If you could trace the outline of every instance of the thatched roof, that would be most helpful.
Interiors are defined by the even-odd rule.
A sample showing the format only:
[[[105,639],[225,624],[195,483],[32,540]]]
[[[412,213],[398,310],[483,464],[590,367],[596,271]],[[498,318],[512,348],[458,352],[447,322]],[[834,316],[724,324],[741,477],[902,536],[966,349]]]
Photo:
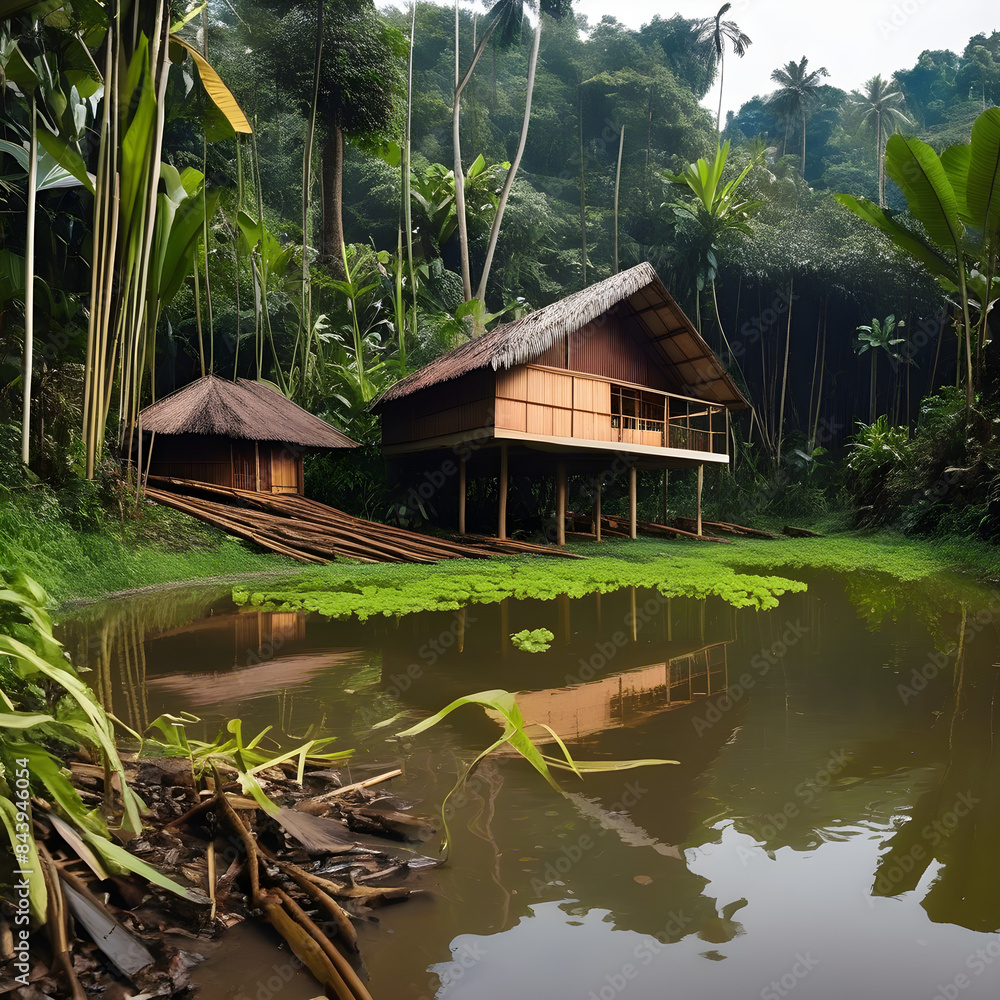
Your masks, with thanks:
[[[263,384],[243,379],[233,382],[208,374],[150,405],[141,412],[141,429],[163,435],[212,435],[245,440],[279,442],[317,448],[354,448],[357,443],[332,426]]]
[[[645,262],[542,308],[517,321],[505,324],[448,352],[386,390],[375,405],[405,397],[420,390],[480,368],[507,369],[533,361],[563,337],[613,310],[627,318],[630,313],[635,326],[647,334],[655,353],[675,374],[685,394],[738,409],[749,405],[721,363],[668,292],[651,265]]]

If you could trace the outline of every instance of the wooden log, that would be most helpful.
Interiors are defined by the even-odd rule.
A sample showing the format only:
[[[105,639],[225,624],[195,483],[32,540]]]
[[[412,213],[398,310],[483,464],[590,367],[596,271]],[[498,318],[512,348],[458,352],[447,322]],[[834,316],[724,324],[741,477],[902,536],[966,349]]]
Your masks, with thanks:
[[[809,538],[818,538],[824,536],[809,529],[786,525],[783,529],[783,534],[790,537]]]
[[[744,537],[749,537],[774,540],[778,536],[773,533],[724,522],[702,521],[703,530],[712,532]],[[695,519],[681,516],[677,516],[674,521],[678,526],[682,526],[687,530],[695,529],[697,523]]]

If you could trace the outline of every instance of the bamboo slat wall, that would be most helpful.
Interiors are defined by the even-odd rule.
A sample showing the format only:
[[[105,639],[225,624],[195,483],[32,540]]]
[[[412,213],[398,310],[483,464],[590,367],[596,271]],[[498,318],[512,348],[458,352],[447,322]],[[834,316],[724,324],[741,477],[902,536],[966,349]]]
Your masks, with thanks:
[[[303,464],[301,452],[273,442],[257,442],[196,435],[180,435],[159,438],[155,441],[150,471],[151,475],[188,480],[244,490],[272,493],[299,493],[303,491]]]
[[[662,367],[663,362],[654,358],[644,335],[639,335],[631,329],[623,317],[608,315],[577,330],[562,338],[533,362],[539,366],[564,369],[664,391],[677,391],[680,387],[680,378],[671,385]]]
[[[382,421],[383,445],[407,443],[473,430],[492,425],[493,387],[493,371],[474,371],[455,379],[431,387],[404,399],[385,404]]]

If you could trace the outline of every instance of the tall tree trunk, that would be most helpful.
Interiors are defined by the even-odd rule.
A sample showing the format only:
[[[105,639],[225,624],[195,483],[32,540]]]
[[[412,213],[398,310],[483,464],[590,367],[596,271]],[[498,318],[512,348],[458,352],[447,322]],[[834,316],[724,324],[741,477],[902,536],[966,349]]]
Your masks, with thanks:
[[[31,104],[31,118],[29,138],[29,159],[27,201],[27,226],[25,255],[24,328],[24,348],[22,372],[22,390],[23,394],[21,456],[23,464],[28,465],[30,448],[30,415],[33,366],[34,298],[34,257],[37,180],[37,99],[32,95]]]
[[[618,232],[619,234],[619,204],[620,182],[621,167],[623,151],[625,126],[623,125],[621,129],[619,151],[616,172],[614,204],[614,270],[615,274],[619,273]]]
[[[721,113],[723,93],[724,77],[724,48],[719,52],[720,60],[720,89],[719,102],[717,114],[717,132],[721,137]]]
[[[453,164],[457,226],[459,238],[464,301],[472,299],[472,290],[465,200],[460,135],[460,118],[461,96],[496,27],[497,21],[493,21],[476,45],[471,62],[463,76],[460,70],[460,33],[459,6],[456,0],[455,11],[455,87],[452,114]]]
[[[485,299],[488,279],[498,239],[503,216],[508,198],[525,148],[530,119],[534,83],[536,73],[542,28],[543,15],[539,13],[531,50],[526,89],[525,109],[517,151],[509,169],[499,197],[498,204],[490,235],[486,257],[476,297],[485,303]]]
[[[323,141],[322,184],[324,206],[321,251],[322,257],[335,272],[342,273],[344,238],[342,207],[344,138],[340,127],[330,123]]]
[[[580,210],[582,253],[582,269],[583,287],[587,286],[587,241],[586,218],[586,164],[584,152],[584,142],[582,96],[582,85],[578,85],[579,130],[580,136]]]
[[[312,165],[316,123],[318,112],[320,77],[322,65],[324,1],[317,0],[317,28],[314,46],[314,66],[313,89],[310,117],[307,124],[303,155],[302,178],[302,282],[298,331],[296,338],[296,346],[302,345],[300,368],[302,375],[306,372],[311,330],[311,288],[308,253],[310,212],[312,203]]]
[[[881,111],[877,111],[877,172],[878,194],[879,208],[886,208],[885,195],[885,181],[884,154],[882,138],[882,126]]]
[[[789,357],[794,278],[790,279],[788,302],[789,306],[788,315],[781,394],[778,417],[777,455],[776,460],[777,468],[780,468],[781,460],[781,448],[783,437],[783,428]]]
[[[877,367],[877,359],[876,348],[872,346],[871,351],[870,396],[870,413],[869,422],[874,424],[876,405],[876,389]]]
[[[806,158],[806,117],[804,108],[803,107],[802,118],[802,176],[805,180]]]
[[[417,333],[417,285],[414,265],[411,182],[412,109],[413,67],[416,12],[416,0],[412,0],[411,29],[408,62],[407,93],[407,106],[404,149],[402,168],[403,221],[406,233],[407,258],[413,307],[413,334]]]

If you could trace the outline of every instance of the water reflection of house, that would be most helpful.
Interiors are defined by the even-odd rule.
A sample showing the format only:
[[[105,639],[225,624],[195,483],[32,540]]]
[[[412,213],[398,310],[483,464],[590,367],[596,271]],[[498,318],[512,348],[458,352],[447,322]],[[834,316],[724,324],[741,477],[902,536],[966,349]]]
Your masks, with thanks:
[[[563,687],[517,692],[517,702],[528,725],[545,724],[565,739],[579,739],[610,729],[636,724],[650,715],[687,706],[724,688],[728,681],[727,640],[679,651],[663,661]]]

